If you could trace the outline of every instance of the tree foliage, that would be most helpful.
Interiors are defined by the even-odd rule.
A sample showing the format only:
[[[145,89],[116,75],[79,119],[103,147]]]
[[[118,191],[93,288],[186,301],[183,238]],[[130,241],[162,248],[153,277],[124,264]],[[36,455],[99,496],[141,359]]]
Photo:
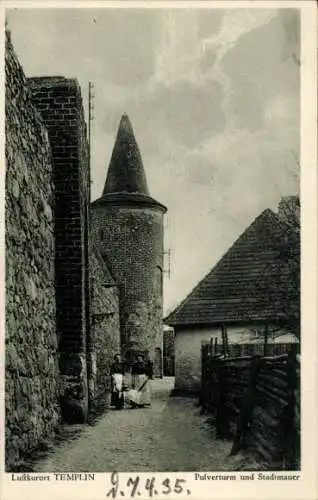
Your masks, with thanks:
[[[300,249],[300,203],[298,197],[292,197],[282,200],[279,209],[280,226],[281,230],[277,237],[273,238],[269,241],[269,246],[273,253],[273,257],[270,264],[265,267],[263,276],[257,286],[262,290],[265,301],[274,313],[275,318],[279,318],[281,325],[300,338],[300,258],[301,254]]]

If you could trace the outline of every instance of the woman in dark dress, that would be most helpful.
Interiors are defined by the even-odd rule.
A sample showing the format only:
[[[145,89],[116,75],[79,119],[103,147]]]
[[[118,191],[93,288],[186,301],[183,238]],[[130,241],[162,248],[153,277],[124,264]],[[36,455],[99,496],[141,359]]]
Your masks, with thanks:
[[[123,386],[124,372],[124,365],[121,359],[121,354],[116,354],[114,358],[114,362],[111,366],[112,391],[111,405],[118,409],[123,408],[124,404]]]

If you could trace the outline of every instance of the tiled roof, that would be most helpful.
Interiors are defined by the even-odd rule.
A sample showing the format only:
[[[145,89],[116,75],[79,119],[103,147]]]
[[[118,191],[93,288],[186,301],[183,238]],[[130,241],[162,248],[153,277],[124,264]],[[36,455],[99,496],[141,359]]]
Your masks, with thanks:
[[[274,303],[274,296],[270,302],[264,288],[258,286],[264,278],[266,272],[266,280],[270,279],[269,273],[276,273],[277,269],[273,264],[277,256],[277,251],[273,242],[281,241],[287,226],[268,208],[258,217],[254,221],[236,241],[214,268],[210,271],[177,308],[165,318],[164,322],[170,326],[201,324],[217,324],[247,321],[257,321],[267,319],[279,319],[280,315]]]

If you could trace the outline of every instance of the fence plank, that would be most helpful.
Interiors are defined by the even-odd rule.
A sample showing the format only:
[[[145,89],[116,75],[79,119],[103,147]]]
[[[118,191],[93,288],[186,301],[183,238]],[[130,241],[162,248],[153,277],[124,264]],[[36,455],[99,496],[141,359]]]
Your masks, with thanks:
[[[297,353],[300,346],[287,344],[277,344],[272,349],[268,349],[268,356],[253,355],[236,357],[233,352],[242,354],[259,352],[259,346],[242,344],[234,349],[229,345],[228,357],[219,356],[221,346],[214,342],[213,355],[209,346],[202,346],[201,406],[215,416],[217,436],[234,438],[231,453],[235,453],[242,447],[248,448],[265,462],[269,468],[273,466],[295,470],[299,467],[300,459],[300,357]]]

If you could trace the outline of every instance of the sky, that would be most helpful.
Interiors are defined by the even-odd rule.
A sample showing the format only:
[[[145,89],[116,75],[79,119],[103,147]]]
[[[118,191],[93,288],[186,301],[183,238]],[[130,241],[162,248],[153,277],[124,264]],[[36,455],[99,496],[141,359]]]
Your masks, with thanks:
[[[171,249],[170,278],[166,272],[164,284],[164,314],[175,307],[214,266],[235,240],[266,207],[276,210],[280,197],[299,193],[300,101],[300,15],[296,9],[168,9],[74,9],[7,9],[7,19],[15,50],[27,76],[58,75],[77,78],[81,86],[85,109],[87,105],[88,81],[94,84],[94,120],[92,126],[92,200],[101,196],[121,114],[127,112],[141,151],[151,196],[169,207],[165,222],[165,250]]]

